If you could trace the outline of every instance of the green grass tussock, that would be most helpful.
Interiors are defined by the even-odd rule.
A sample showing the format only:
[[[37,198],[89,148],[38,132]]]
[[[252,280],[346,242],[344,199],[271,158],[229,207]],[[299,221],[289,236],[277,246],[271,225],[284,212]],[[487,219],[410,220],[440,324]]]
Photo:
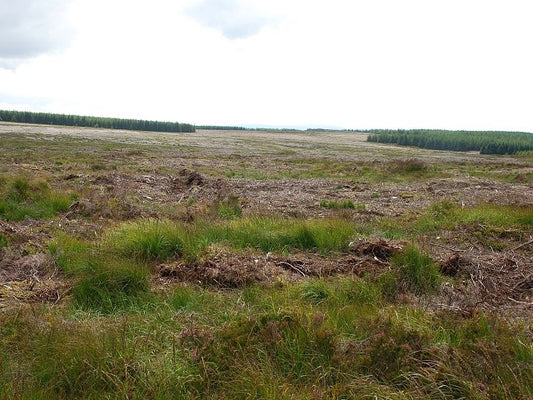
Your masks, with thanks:
[[[427,294],[435,292],[439,285],[441,280],[441,276],[439,272],[439,267],[431,258],[421,252],[413,246],[408,246],[403,251],[392,258],[392,264],[396,266],[396,272],[398,279],[398,285],[418,295]]]
[[[533,228],[533,210],[531,207],[507,205],[505,206],[489,203],[487,204],[483,204],[470,208],[466,208],[458,210],[458,216],[460,221],[465,224],[472,223],[492,225],[498,227],[514,227]]]
[[[47,182],[43,180],[30,180],[25,177],[20,176],[11,178],[0,178],[0,217],[9,221],[18,221],[28,218],[50,218],[61,212],[67,211],[72,203],[76,196],[71,193],[64,193],[51,189]]]
[[[286,249],[315,250],[325,253],[332,251],[344,250],[348,248],[349,241],[355,232],[355,227],[351,223],[341,220],[311,220],[307,221],[264,217],[255,217],[257,218],[244,219],[232,221],[228,224],[216,225],[206,231],[206,236],[216,242],[224,243],[231,247],[238,248],[253,248],[265,251],[282,251]]]
[[[298,289],[300,293],[301,298],[313,304],[320,304],[326,301],[331,298],[333,294],[331,290],[330,286],[323,281],[319,280],[315,281],[306,282],[299,286]]]
[[[92,244],[61,233],[56,239],[49,244],[48,249],[56,264],[63,272],[75,280],[72,292],[75,306],[80,309],[100,311],[106,313],[122,310],[141,302],[149,294],[149,269],[147,265],[134,259],[122,258],[105,249],[99,244]]]
[[[91,245],[85,241],[76,238],[65,233],[59,233],[48,245],[48,250],[58,267],[66,274],[75,276],[77,274],[81,273],[87,267],[89,259],[91,258]]]
[[[178,226],[169,221],[164,221],[152,219],[124,223],[112,231],[103,239],[103,247],[116,252],[122,256],[140,261],[164,261],[172,257],[181,255],[183,248],[183,233]]]
[[[194,311],[202,309],[206,302],[208,302],[212,299],[202,289],[194,286],[180,285],[172,290],[168,298],[169,305],[174,309],[178,311]]]
[[[314,250],[324,253],[346,250],[357,228],[351,223],[343,220],[309,220],[283,219],[271,217],[251,217],[216,221],[199,221],[192,225],[169,221],[149,220],[124,224],[109,232],[103,241],[104,247],[123,256],[138,260],[163,262],[169,258],[181,256],[191,261],[199,259],[210,245],[219,244],[232,249],[255,249],[265,251],[283,251],[291,249]]]
[[[338,295],[341,302],[348,304],[369,305],[379,305],[384,297],[383,295],[383,291],[376,283],[365,280],[349,278],[339,280],[339,286],[335,291]]]
[[[509,229],[528,230],[533,227],[533,209],[529,207],[508,205],[500,205],[488,203],[480,204],[470,207],[462,207],[455,203],[447,200],[431,205],[426,212],[419,216],[414,225],[415,232],[420,233],[443,230],[452,230],[460,226],[472,226],[474,227],[485,226],[489,229]]]
[[[211,207],[210,213],[214,218],[219,217],[225,219],[232,219],[241,217],[242,213],[242,207],[239,200],[238,196],[231,195],[223,199],[218,199],[213,203]]]
[[[90,261],[77,283],[72,290],[75,305],[81,309],[88,310],[94,310],[106,313],[122,310],[143,302],[147,297],[149,290],[149,270],[145,265],[134,263],[128,260],[117,260],[113,259],[104,261],[96,259]]]
[[[355,203],[353,201],[349,200],[338,201],[330,200],[328,201],[324,200],[319,202],[319,206],[321,207],[335,209],[355,209],[356,207]]]
[[[445,199],[444,201],[437,203],[431,205],[426,212],[419,217],[415,223],[416,229],[421,232],[425,232],[442,229],[453,229],[458,221],[458,214],[459,206],[453,202]]]

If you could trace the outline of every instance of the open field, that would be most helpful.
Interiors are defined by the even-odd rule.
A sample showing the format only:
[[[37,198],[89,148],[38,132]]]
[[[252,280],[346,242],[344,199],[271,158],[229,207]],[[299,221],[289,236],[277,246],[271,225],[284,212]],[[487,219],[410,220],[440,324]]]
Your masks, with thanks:
[[[350,132],[199,131],[192,133],[144,132],[0,123],[0,398],[121,398],[142,399],[189,398],[346,399],[350,398],[425,399],[533,399],[533,159],[531,155],[502,156],[430,150],[367,142],[367,134]]]

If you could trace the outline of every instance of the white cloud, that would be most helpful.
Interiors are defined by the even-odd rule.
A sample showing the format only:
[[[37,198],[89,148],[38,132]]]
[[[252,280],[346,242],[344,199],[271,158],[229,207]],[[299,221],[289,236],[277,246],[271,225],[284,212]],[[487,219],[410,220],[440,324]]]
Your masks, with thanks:
[[[66,22],[65,17],[69,0],[50,0],[45,2],[38,0],[0,0],[0,67],[14,68],[23,60],[43,54],[49,53],[64,48],[68,44],[71,33],[70,28]]]
[[[206,27],[190,16],[190,10],[210,4],[202,0],[73,0],[68,9],[69,23],[77,28],[70,46],[59,53],[47,53],[26,59],[12,70],[0,69],[0,104],[27,104],[35,110],[184,121],[199,124],[243,124],[329,126],[356,128],[388,127],[393,128],[426,127],[442,128],[533,130],[533,74],[533,56],[529,50],[533,27],[529,22],[531,7],[528,1],[435,0],[375,0],[371,2],[354,0],[307,1],[255,0],[221,3],[238,10],[219,14],[210,9],[211,15],[223,15],[228,26],[213,24]],[[234,22],[241,40],[229,40],[223,33]],[[254,12],[248,14],[243,11],[244,4]],[[248,25],[240,20],[256,21]]]
[[[226,37],[230,39],[246,38],[257,34],[264,27],[275,22],[274,18],[267,16],[252,4],[253,2],[241,0],[201,0],[201,2],[193,5],[188,9],[188,14],[205,26],[211,28],[218,30]]]

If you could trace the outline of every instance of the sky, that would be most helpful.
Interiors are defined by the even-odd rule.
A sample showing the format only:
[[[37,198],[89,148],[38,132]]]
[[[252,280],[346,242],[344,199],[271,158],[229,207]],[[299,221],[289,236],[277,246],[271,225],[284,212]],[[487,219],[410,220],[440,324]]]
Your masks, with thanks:
[[[312,128],[317,127],[353,129],[387,128],[394,129],[422,128],[533,131],[533,2],[527,0],[136,0],[0,0],[0,108],[61,113],[185,122],[200,125],[225,125]]]

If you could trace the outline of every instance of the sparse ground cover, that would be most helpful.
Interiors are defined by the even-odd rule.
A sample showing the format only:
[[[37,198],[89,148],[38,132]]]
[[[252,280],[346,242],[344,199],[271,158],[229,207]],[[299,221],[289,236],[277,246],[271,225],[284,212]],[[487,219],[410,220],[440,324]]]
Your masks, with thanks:
[[[366,142],[366,135],[350,132],[203,131],[171,134],[8,124],[0,125],[0,398],[153,398],[198,398],[344,399],[348,398],[439,399],[471,398],[522,399],[533,398],[533,264],[533,164],[527,154],[510,157],[422,150]]]

